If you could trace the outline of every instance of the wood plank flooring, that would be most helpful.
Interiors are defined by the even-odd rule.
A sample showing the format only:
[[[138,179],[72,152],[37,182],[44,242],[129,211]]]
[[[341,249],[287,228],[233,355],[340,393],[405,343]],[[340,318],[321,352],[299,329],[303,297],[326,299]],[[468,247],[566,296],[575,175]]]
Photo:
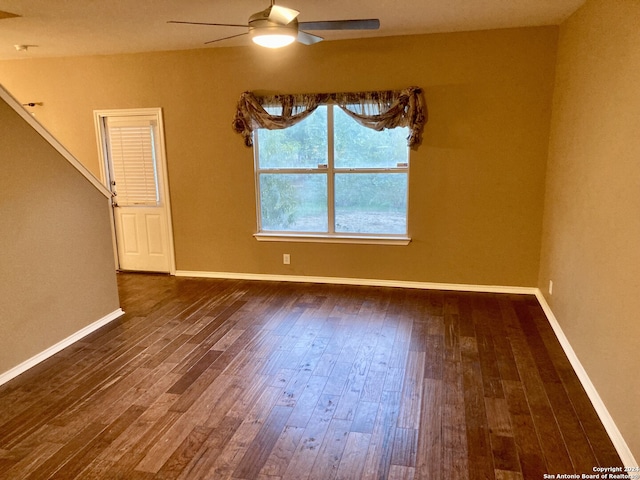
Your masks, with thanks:
[[[544,474],[592,473],[593,466],[621,466],[621,461],[534,297],[367,287],[177,278],[151,275],[119,274],[121,301],[126,315],[73,345],[0,388],[0,479],[176,479],[293,480],[542,479]]]

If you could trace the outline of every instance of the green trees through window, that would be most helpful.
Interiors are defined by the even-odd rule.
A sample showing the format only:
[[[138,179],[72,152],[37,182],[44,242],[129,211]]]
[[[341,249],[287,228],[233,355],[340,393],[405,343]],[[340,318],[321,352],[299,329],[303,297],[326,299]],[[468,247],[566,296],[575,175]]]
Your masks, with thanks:
[[[376,235],[407,236],[408,149],[406,145],[407,128],[377,131],[362,126],[337,107],[328,105],[320,107],[305,120],[284,130],[258,130],[255,141],[257,182],[260,232],[276,232],[336,235]]]

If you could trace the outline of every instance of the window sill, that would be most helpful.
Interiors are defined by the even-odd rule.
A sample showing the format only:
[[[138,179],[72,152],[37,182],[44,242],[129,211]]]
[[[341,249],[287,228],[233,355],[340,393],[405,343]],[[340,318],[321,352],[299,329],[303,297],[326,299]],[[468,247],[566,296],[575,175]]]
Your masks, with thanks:
[[[315,243],[363,244],[378,245],[408,245],[411,241],[411,237],[369,236],[345,235],[300,234],[272,233],[257,233],[253,235],[257,241],[264,242],[292,242]]]

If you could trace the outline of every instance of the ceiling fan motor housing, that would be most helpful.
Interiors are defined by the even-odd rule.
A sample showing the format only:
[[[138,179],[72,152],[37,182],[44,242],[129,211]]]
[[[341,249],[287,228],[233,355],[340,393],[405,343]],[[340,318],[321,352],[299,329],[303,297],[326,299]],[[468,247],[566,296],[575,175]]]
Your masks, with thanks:
[[[278,23],[269,20],[271,11],[271,7],[270,7],[262,11],[254,14],[250,17],[248,22],[249,28],[249,35],[252,37],[258,34],[270,34],[275,35],[279,34],[288,35],[297,35],[298,31],[298,22],[295,18],[286,24]]]
[[[291,38],[286,43],[295,39],[298,35],[298,20],[295,18],[287,23],[278,23],[269,19],[271,14],[271,6],[265,10],[254,14],[249,17],[249,37],[256,43],[266,46],[260,41],[255,38],[260,37],[268,36],[272,38],[278,37],[283,38]]]

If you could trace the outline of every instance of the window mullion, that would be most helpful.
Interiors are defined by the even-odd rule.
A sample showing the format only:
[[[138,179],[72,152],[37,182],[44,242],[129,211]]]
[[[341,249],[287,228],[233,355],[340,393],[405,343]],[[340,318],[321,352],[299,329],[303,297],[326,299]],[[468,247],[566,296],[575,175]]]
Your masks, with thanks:
[[[328,158],[327,181],[328,223],[328,233],[333,234],[335,233],[335,212],[334,165],[334,117],[333,113],[334,105],[330,103],[327,107],[327,138]]]

